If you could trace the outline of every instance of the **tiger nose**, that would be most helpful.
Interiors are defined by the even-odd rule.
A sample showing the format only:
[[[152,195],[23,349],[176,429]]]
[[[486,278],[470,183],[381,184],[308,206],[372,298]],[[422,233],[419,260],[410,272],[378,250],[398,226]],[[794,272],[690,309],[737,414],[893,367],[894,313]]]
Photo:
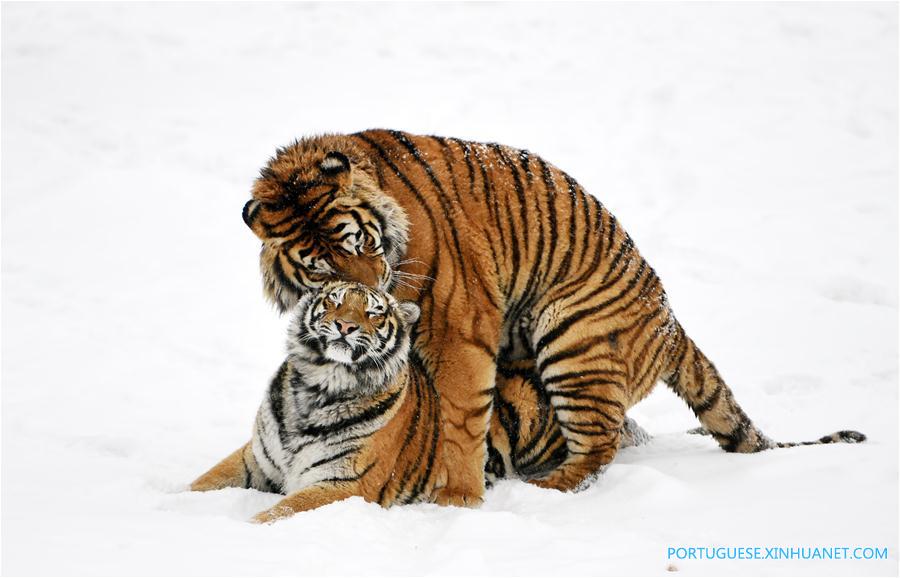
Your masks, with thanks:
[[[340,333],[345,336],[351,334],[359,328],[359,325],[353,322],[340,319],[336,319],[335,322]]]

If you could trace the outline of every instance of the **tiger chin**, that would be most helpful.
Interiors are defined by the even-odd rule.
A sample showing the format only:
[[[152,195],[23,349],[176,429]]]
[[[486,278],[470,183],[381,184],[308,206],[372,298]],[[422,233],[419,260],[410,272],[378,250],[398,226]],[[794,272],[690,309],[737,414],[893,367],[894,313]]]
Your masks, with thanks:
[[[444,459],[439,397],[414,359],[410,358],[410,333],[421,312],[414,302],[398,302],[388,294],[354,282],[334,282],[299,298],[288,333],[287,356],[272,380],[257,413],[251,441],[192,483],[191,490],[202,491],[238,486],[287,495],[278,504],[252,518],[256,522],[269,522],[354,496],[386,506],[435,501],[435,493],[446,483],[448,466]],[[493,416],[489,434],[489,458],[485,466],[486,482],[511,477],[532,481],[554,469],[566,458],[566,447],[552,413],[552,406],[539,398],[537,386],[525,376],[502,377],[497,394],[498,412]],[[646,434],[632,423],[626,433],[625,445],[639,443]]]

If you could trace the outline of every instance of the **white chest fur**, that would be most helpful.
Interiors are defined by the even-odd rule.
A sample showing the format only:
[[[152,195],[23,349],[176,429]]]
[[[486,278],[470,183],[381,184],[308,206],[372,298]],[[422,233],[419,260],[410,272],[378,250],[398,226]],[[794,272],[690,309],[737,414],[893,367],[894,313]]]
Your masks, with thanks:
[[[384,401],[383,393],[376,401],[377,392],[357,392],[352,373],[340,364],[319,365],[306,363],[289,357],[272,382],[258,412],[252,443],[253,453],[266,476],[281,486],[282,492],[287,494],[322,482],[357,478],[361,474],[360,467],[354,459],[367,438],[385,424],[394,411],[371,411]]]

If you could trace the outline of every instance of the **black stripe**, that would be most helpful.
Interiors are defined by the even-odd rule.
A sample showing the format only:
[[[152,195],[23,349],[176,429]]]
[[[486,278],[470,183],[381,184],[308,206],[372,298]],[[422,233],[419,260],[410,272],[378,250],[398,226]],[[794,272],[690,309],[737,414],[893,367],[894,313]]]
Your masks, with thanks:
[[[290,368],[286,361],[280,367],[269,388],[269,401],[270,409],[277,424],[279,437],[282,447],[287,447],[288,437],[286,426],[284,422],[284,401],[283,397],[284,381]]]
[[[503,295],[507,300],[516,290],[520,270],[521,252],[517,241],[519,237],[524,236],[527,250],[527,230],[518,231],[520,235],[516,235],[518,228],[515,224],[510,199],[506,198],[502,206],[495,203],[494,218],[500,237],[499,245],[505,260],[507,255],[507,246],[511,252],[511,263],[509,267],[512,273],[512,277]],[[486,194],[489,187],[488,179],[484,161],[479,158],[481,172]],[[503,226],[503,220],[500,215],[501,209],[505,210],[505,215],[508,228],[508,232]],[[507,240],[507,231],[509,236]]]
[[[615,407],[624,410],[624,405],[618,401],[589,394],[583,393],[576,393],[564,391],[554,391],[550,393],[550,398],[563,398],[567,399],[592,401],[599,404]],[[567,406],[554,404],[554,410],[564,409]]]
[[[578,197],[577,184],[568,174],[561,173],[567,185],[570,204],[568,217],[569,221],[569,234],[568,245],[564,253],[563,258],[551,282],[552,285],[557,285],[561,279],[569,274],[571,267],[571,263],[577,238],[576,225],[576,220]]]
[[[413,395],[417,410],[415,416],[419,416],[419,408],[421,401],[421,380],[419,375],[424,375],[423,367],[417,357],[411,356],[409,364],[410,370],[410,384],[413,387],[406,386],[409,391],[408,395]],[[408,425],[406,436],[397,453],[398,456],[402,456],[412,441],[418,429],[418,423],[413,418]],[[382,505],[388,505],[384,503],[385,494],[391,482],[395,481],[392,476],[382,487],[379,494],[378,503]],[[400,485],[397,491],[397,497],[401,494],[406,482],[405,477],[400,480]]]
[[[544,349],[551,343],[560,337],[574,325],[586,317],[602,310],[611,304],[616,302],[629,292],[637,282],[642,274],[645,263],[643,260],[638,272],[628,284],[624,291],[596,306],[583,309],[572,314],[565,319],[553,329],[540,338],[536,347],[539,352]],[[593,293],[598,293],[615,284],[619,279],[617,278],[610,281],[608,285],[602,286]],[[621,276],[627,269],[623,269]]]
[[[584,284],[597,273],[603,253],[602,233],[603,229],[603,216],[606,212],[600,203],[592,197],[582,194],[581,197],[584,201],[585,209],[584,217],[585,221],[585,230],[582,236],[582,242],[581,259],[579,265],[580,274],[576,277],[569,279],[563,284],[554,289],[560,300],[570,296],[583,288]],[[588,251],[592,247],[592,255],[590,263],[587,267],[583,267],[583,261]],[[592,214],[590,210],[592,207],[595,211],[593,218],[597,224],[597,231],[591,225]]]
[[[301,474],[320,466],[337,460],[341,458],[351,454],[357,451],[359,449],[356,447],[352,447],[337,453],[325,458],[323,458],[311,464],[301,472]]]
[[[527,307],[534,292],[534,287],[538,281],[536,273],[540,262],[540,254],[543,243],[543,221],[541,215],[540,206],[536,207],[537,217],[540,224],[540,229],[538,233],[538,248],[532,256],[530,250],[530,232],[531,228],[528,218],[528,208],[524,188],[519,175],[514,164],[499,145],[493,144],[493,148],[501,163],[508,168],[510,173],[513,178],[514,188],[519,205],[519,220],[518,227],[515,225],[511,206],[507,207],[514,261],[512,270],[514,277],[510,289],[511,295],[517,295],[517,299],[508,312],[508,317],[512,319],[519,318],[523,309]],[[517,291],[518,275],[521,269],[522,253],[526,263],[530,258],[532,262],[531,270],[527,277],[527,285],[521,292]],[[517,249],[519,239],[523,246],[522,250]],[[508,198],[506,205],[511,205]]]
[[[609,227],[607,233],[606,249],[604,253],[604,256],[608,255],[612,247],[613,238],[617,227],[617,221],[612,214],[607,212],[608,219],[609,223]]]
[[[364,468],[362,472],[354,476],[344,477],[332,477],[321,480],[321,482],[333,483],[354,482],[359,480],[366,475],[377,462],[378,461],[374,461]]]
[[[595,370],[579,370],[541,378],[545,388],[558,383],[572,380],[576,378],[582,379],[589,376],[608,375],[614,375],[625,376],[624,372],[617,370],[611,370],[599,369]],[[597,384],[620,384],[621,381],[611,380],[592,380],[588,383]]]
[[[331,424],[320,426],[310,424],[301,429],[300,433],[305,436],[320,437],[328,436],[348,428],[377,418],[389,411],[402,393],[402,389],[393,393],[385,399],[374,405],[368,408],[363,412]]]
[[[441,426],[439,408],[437,403],[436,396],[432,395],[429,400],[432,411],[430,416],[432,425],[431,440],[431,444],[429,449],[427,465],[419,483],[415,486],[411,500],[415,500],[423,491],[427,482],[429,481],[436,458],[437,452],[437,445]]]
[[[412,480],[412,475],[418,471],[422,460],[422,453],[425,449],[421,441],[416,456],[401,474],[397,488],[395,501],[402,501],[402,503],[410,503],[414,498],[411,493],[405,494],[407,486]],[[410,423],[410,428],[407,434],[407,439],[411,443],[418,433],[422,433],[423,429],[422,422],[423,409],[422,408],[425,392],[422,381],[417,375],[414,381],[415,405],[416,409],[413,419]],[[403,445],[407,448],[407,443]]]
[[[530,151],[522,148],[519,152],[519,158],[521,167],[526,176],[526,181],[529,186],[532,184],[534,176],[530,168],[530,162],[531,156]]]
[[[389,131],[389,134],[408,150],[413,157],[426,173],[435,189],[447,224],[447,228],[450,233],[456,253],[456,260],[462,268],[464,264],[463,255],[459,239],[459,228],[456,223],[453,209],[441,184],[437,178],[430,164],[423,159],[420,151],[410,139],[403,133],[399,131]],[[464,287],[468,293],[468,276],[463,273],[462,278]]]
[[[548,206],[548,224],[549,249],[547,252],[547,266],[543,268],[542,274],[545,281],[546,282],[552,274],[557,245],[557,215],[556,202],[557,190],[556,185],[549,167],[543,159],[538,158],[544,185]]]
[[[247,463],[244,450],[241,453],[241,457],[243,468],[243,479],[244,477],[243,487],[248,490],[251,486],[251,477],[252,477],[250,469]]]
[[[265,438],[260,428],[259,423],[257,423],[257,435],[259,439],[259,444],[261,448],[263,453],[263,457],[272,467],[274,469],[282,473],[284,472],[281,467],[274,460],[268,452],[265,442],[264,443]],[[255,456],[258,461],[259,456]]]
[[[453,167],[453,154],[446,138],[435,136],[431,136],[431,138],[440,145],[443,159],[448,175],[450,176],[452,188],[454,192],[457,201],[461,206],[463,202],[458,187],[457,181]]]
[[[716,388],[711,395],[704,400],[698,403],[691,404],[691,407],[695,414],[699,417],[711,410],[718,402],[723,392],[726,388],[723,383],[718,383]]]
[[[426,201],[422,195],[409,179],[397,166],[391,159],[383,147],[365,133],[356,133],[353,136],[363,141],[376,152],[381,161],[386,164],[414,196],[426,214],[430,224],[433,238],[437,239],[440,238],[438,231],[439,227],[431,206]],[[426,280],[420,293],[423,294],[429,294],[437,273],[437,257],[435,254],[431,259]]]

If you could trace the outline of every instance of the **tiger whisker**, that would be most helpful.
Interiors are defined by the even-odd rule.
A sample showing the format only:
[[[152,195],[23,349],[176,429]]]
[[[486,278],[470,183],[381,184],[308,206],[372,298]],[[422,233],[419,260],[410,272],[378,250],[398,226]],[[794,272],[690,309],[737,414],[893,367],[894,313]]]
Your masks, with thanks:
[[[402,279],[394,279],[394,282],[398,285],[412,289],[416,289],[417,290],[422,288],[419,286],[413,285],[409,283]]]
[[[395,271],[394,273],[399,276],[407,278],[420,279],[424,279],[433,281],[435,280],[433,277],[425,275],[405,272],[399,271]]]
[[[408,264],[413,264],[413,263],[425,265],[426,264],[422,261],[418,259],[412,258],[408,258],[410,259],[405,259],[397,262],[394,266],[398,266]]]

